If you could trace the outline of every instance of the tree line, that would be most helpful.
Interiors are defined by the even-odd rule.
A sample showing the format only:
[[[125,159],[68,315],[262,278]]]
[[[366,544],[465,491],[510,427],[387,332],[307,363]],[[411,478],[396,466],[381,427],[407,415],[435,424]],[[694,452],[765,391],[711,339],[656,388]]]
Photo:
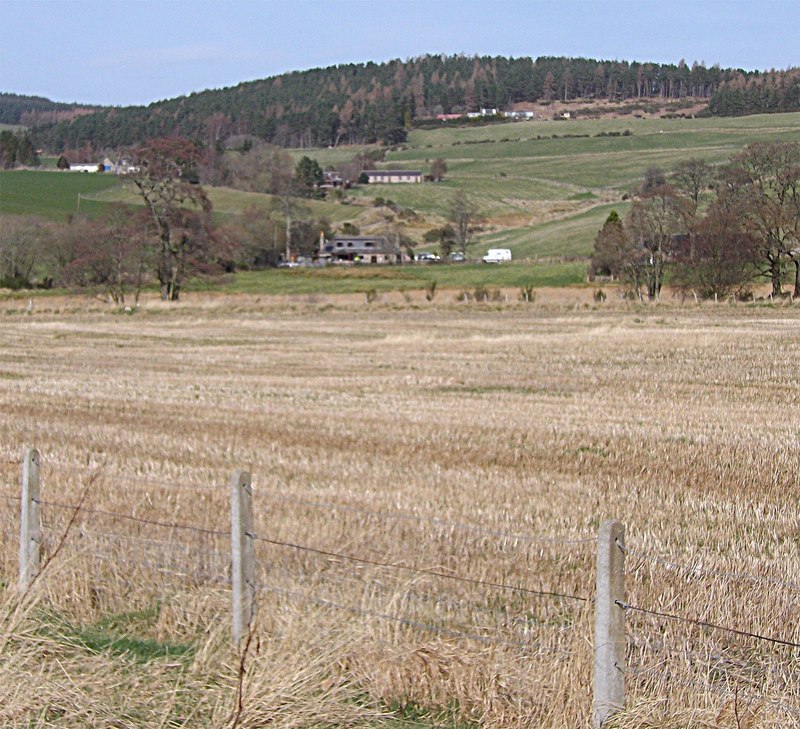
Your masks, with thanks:
[[[55,102],[43,97],[32,96],[7,93],[0,93],[0,124],[17,125],[32,127],[55,123],[73,118],[77,116],[99,110],[102,107],[70,103]]]
[[[748,74],[737,72],[730,79],[723,82],[709,101],[709,112],[714,115],[723,116],[733,116],[764,113],[796,111],[800,109],[800,68],[795,68],[782,72],[771,71],[766,73]]]
[[[706,298],[717,298],[746,293],[755,280],[768,280],[773,297],[781,297],[786,277],[793,277],[793,295],[800,297],[800,143],[753,143],[716,169],[699,159],[683,160],[668,174],[656,168],[649,169],[625,219],[612,211],[596,238],[589,271],[590,281],[603,277],[625,281],[634,295],[658,300],[664,282]]]
[[[599,99],[622,100],[706,98],[713,114],[733,114],[800,109],[800,82],[797,69],[759,73],[693,63],[661,64],[559,57],[443,56],[426,55],[403,61],[353,64],[289,73],[224,89],[208,90],[144,106],[105,109],[37,128],[35,144],[54,152],[90,145],[97,150],[136,145],[153,138],[175,136],[190,138],[212,147],[235,135],[248,135],[282,147],[334,146],[343,143],[401,142],[414,121],[441,113],[461,113],[487,108],[507,108],[516,103],[549,100]],[[16,98],[12,104],[20,117],[22,104]],[[8,102],[0,96],[0,109]]]
[[[38,155],[27,131],[13,132],[9,130],[3,130],[0,134],[0,169],[12,169],[18,165],[25,166],[38,166],[40,162]]]

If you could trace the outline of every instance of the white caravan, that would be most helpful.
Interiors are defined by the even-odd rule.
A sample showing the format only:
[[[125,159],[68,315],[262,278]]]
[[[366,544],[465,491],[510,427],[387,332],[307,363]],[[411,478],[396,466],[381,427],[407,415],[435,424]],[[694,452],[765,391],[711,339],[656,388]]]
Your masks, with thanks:
[[[505,249],[499,248],[497,249],[489,249],[486,255],[482,259],[484,263],[500,263],[513,260],[510,249]]]

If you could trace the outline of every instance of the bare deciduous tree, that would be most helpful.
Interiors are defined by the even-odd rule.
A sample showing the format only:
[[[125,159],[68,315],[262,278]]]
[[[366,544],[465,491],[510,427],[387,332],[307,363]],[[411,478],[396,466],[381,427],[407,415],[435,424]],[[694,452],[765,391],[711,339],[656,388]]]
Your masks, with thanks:
[[[443,179],[447,172],[447,166],[446,161],[440,157],[433,160],[430,170],[430,177],[434,182],[439,182]]]
[[[753,279],[758,261],[758,248],[754,239],[743,228],[738,215],[735,211],[715,203],[696,226],[692,240],[687,235],[679,239],[674,251],[675,275],[674,281],[678,286],[696,291],[704,298],[723,298],[740,291]]]
[[[198,261],[196,249],[206,246],[210,239],[211,203],[194,176],[202,157],[197,146],[186,139],[172,138],[153,140],[135,150],[134,156],[136,169],[129,177],[146,206],[157,231],[159,241],[156,270],[163,300],[174,301],[178,299],[183,282],[193,263]]]
[[[658,299],[662,287],[666,265],[671,255],[676,238],[682,231],[681,218],[676,205],[674,189],[665,184],[650,189],[648,193],[635,200],[629,212],[625,226],[632,244],[628,265],[637,289],[641,283],[646,287],[648,297],[651,301]]]
[[[20,216],[2,215],[0,219],[0,287],[16,288],[29,286],[32,281],[33,272],[38,263],[41,263],[49,234],[49,225],[43,220],[30,216]]]
[[[800,295],[800,256],[797,252],[800,235],[800,143],[754,143],[735,156],[724,169],[720,194],[725,204],[736,210],[746,231],[751,234],[757,243],[762,264],[762,274],[771,281],[773,297],[782,295],[782,278],[790,261],[796,264],[795,294]]]
[[[127,295],[132,288],[134,295],[134,302],[137,306],[152,251],[146,234],[147,220],[144,212],[132,216],[127,208],[120,206],[112,208],[104,218],[91,222],[85,222],[81,235],[77,237],[75,250],[76,256],[62,273],[67,282],[102,288],[109,299],[120,306],[125,306]]]
[[[471,237],[473,224],[477,216],[477,207],[463,190],[457,190],[454,194],[449,207],[448,214],[448,219],[453,225],[456,235],[456,240],[462,254],[466,257],[466,249]]]

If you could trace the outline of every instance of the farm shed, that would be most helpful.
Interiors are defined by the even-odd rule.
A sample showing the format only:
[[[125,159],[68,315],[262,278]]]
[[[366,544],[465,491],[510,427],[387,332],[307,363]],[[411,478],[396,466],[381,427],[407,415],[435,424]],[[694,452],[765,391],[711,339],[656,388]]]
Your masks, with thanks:
[[[420,171],[400,170],[364,170],[370,184],[383,183],[387,183],[391,184],[398,183],[418,183],[422,182],[422,174]]]

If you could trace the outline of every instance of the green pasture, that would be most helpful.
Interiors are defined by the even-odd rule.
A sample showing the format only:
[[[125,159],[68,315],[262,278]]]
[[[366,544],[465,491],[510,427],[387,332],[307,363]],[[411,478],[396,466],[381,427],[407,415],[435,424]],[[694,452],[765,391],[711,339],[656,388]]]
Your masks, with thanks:
[[[345,145],[334,147],[317,148],[311,149],[305,148],[288,150],[295,162],[299,161],[303,156],[307,156],[311,157],[317,161],[323,169],[334,168],[344,163],[352,161],[357,154],[379,151],[382,147],[378,144],[372,144],[370,145],[355,145],[353,146]],[[380,162],[375,164],[380,167]]]
[[[593,205],[587,209],[532,227],[510,228],[482,235],[479,240],[480,253],[489,248],[511,248],[516,259],[561,258],[591,257],[595,237],[611,211],[615,210],[623,218],[630,204],[626,202]]]
[[[465,126],[461,127],[446,125],[436,129],[414,130],[410,132],[408,142],[390,156],[396,158],[411,153],[412,157],[425,156],[436,156],[436,150],[462,145],[473,148],[483,146],[473,143],[488,140],[495,143],[504,140],[514,141],[544,141],[557,134],[561,139],[566,135],[588,135],[592,138],[601,133],[622,133],[626,130],[632,131],[633,137],[686,132],[701,137],[742,134],[749,139],[762,135],[767,136],[778,134],[800,134],[800,112],[793,113],[756,115],[742,117],[679,119],[648,118],[644,119],[627,116],[611,119],[577,119],[561,121],[539,120],[513,122],[483,126]],[[624,142],[631,137],[597,137],[597,139],[612,142]]]
[[[458,189],[464,190],[476,203],[481,217],[505,216],[529,211],[535,201],[551,201],[564,199],[585,188],[574,186],[565,191],[562,186],[530,176],[505,174],[493,174],[491,170],[479,171],[479,164],[467,173],[462,174],[460,168],[454,164],[447,180],[437,183],[407,184],[377,184],[360,186],[349,192],[354,198],[371,201],[379,197],[391,201],[404,208],[409,208],[444,222],[454,193]]]
[[[232,216],[241,214],[246,208],[253,208],[267,212],[274,210],[283,211],[282,200],[272,195],[239,191],[231,188],[206,188],[216,214]],[[344,222],[351,219],[359,213],[348,206],[334,201],[296,198],[292,204],[300,208],[300,212],[318,219],[325,217],[333,223]]]
[[[282,215],[283,205],[282,200],[272,195],[241,191],[223,187],[205,187],[206,192],[212,204],[215,217],[223,222],[228,218],[240,215],[248,208],[260,210],[267,214],[277,210]],[[359,210],[354,210],[348,205],[332,201],[295,198],[291,201],[296,215],[313,217],[317,219],[324,217],[335,224],[351,220],[358,215]],[[100,192],[96,198],[99,203],[123,203],[133,205],[141,205],[142,201],[130,185],[120,181],[119,186]]]
[[[381,197],[429,216],[432,221],[444,219],[454,189],[463,189],[473,197],[483,218],[505,218],[530,214],[533,228],[546,227],[542,232],[549,245],[557,241],[559,227],[567,238],[577,235],[585,219],[583,209],[576,212],[580,219],[572,221],[569,216],[538,216],[541,203],[589,198],[612,201],[637,187],[646,169],[654,166],[669,170],[682,160],[698,156],[713,164],[722,163],[749,143],[757,141],[800,140],[800,113],[721,119],[642,119],[631,117],[608,120],[538,121],[514,122],[477,127],[465,126],[411,131],[408,142],[389,152],[381,166],[428,170],[433,159],[443,157],[448,165],[447,179],[442,183],[417,185],[368,185],[353,190],[350,195],[368,200]],[[483,238],[481,245],[508,240],[511,246],[531,238],[526,227],[522,232],[514,230],[518,223],[505,233]],[[574,240],[565,240],[564,255],[573,255]],[[596,136],[609,133],[621,134],[630,130],[630,136]],[[589,238],[582,238],[584,247],[593,240],[596,229]],[[319,150],[324,159],[333,150]],[[517,253],[529,255],[525,244]],[[307,155],[316,156],[314,150],[303,150]]]
[[[115,176],[89,173],[44,171],[12,170],[0,172],[0,214],[15,214],[36,215],[55,220],[62,220],[77,213],[91,215],[99,214],[106,206],[104,202],[98,201],[97,197],[118,185],[120,181]]]

